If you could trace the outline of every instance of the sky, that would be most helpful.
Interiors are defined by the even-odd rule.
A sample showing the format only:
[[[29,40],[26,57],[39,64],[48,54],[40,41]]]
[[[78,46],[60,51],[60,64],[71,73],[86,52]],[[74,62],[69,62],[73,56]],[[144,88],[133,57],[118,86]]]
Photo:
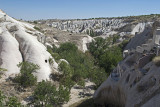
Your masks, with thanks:
[[[113,17],[126,16],[141,15],[156,14],[160,14],[160,0],[0,0],[0,9],[1,9],[11,16],[18,19],[29,20],[48,19],[82,19],[89,18],[108,17]]]

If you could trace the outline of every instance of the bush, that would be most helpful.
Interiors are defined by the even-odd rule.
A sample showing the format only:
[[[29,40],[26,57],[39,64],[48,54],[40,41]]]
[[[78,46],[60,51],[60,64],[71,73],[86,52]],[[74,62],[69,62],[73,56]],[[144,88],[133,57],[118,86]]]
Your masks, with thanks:
[[[6,97],[6,96],[3,95],[2,91],[0,91],[0,107],[3,107],[4,105],[4,101]]]
[[[105,39],[99,37],[94,40],[96,41],[92,41],[89,45],[89,49],[90,53],[94,56],[95,59],[97,59],[101,56],[99,55],[102,55],[108,47],[110,43],[110,42],[105,40]]]
[[[20,74],[17,76],[16,76],[14,80],[15,80],[15,82],[19,83],[21,86],[26,87],[32,86],[36,84],[37,83],[37,79],[32,73],[36,72],[36,70],[40,69],[39,66],[29,62],[23,62],[19,64],[18,67],[20,67]]]
[[[59,65],[59,69],[62,73],[60,80],[59,80],[61,85],[63,85],[69,88],[69,89],[76,83],[79,85],[84,86],[85,84],[85,79],[89,79],[96,81],[100,81],[98,82],[96,82],[99,87],[100,82],[101,81],[106,79],[107,74],[103,74],[106,72],[101,72],[105,70],[99,70],[99,67],[95,67],[98,65],[95,65],[95,60],[93,56],[88,52],[84,53],[78,50],[78,48],[74,45],[76,44],[68,43],[64,43],[60,45],[60,47],[55,49],[55,47],[51,48],[52,47],[48,47],[48,50],[51,54],[56,60],[63,59],[67,60],[69,64],[66,63],[62,61]],[[98,45],[101,47],[103,45],[103,47],[101,50],[101,51],[105,51],[103,50],[106,46],[108,46],[105,40],[100,38],[99,38],[97,42],[102,45]],[[104,75],[100,77],[96,77],[99,73]],[[98,48],[96,48],[93,44],[93,50]],[[92,77],[91,78],[91,74],[97,74]],[[95,70],[93,69],[98,68]],[[97,79],[97,80],[93,80],[95,79]]]
[[[51,54],[52,56],[55,60],[57,62],[61,59],[60,55],[57,53],[53,53]]]
[[[109,38],[106,40],[102,38],[97,38],[96,40],[91,42],[89,45],[89,50],[96,60],[97,64],[101,67],[105,69],[106,73],[110,73],[114,67],[118,64],[118,62],[122,60],[122,51],[121,47],[118,46],[110,47],[112,44],[112,42],[115,42],[115,40],[113,41],[114,38]],[[115,34],[115,39],[117,39],[117,37]]]
[[[34,26],[34,29],[39,31],[42,32],[40,28],[36,26]]]
[[[73,87],[74,83],[71,78],[73,74],[73,70],[70,66],[70,64],[69,66],[66,62],[62,61],[59,65],[59,71],[62,72],[62,76],[60,80],[60,84],[61,84],[69,88],[70,89]]]
[[[21,103],[18,101],[16,97],[8,97],[8,98],[4,95],[3,94],[1,90],[0,93],[0,107],[22,107]]]
[[[104,69],[100,68],[95,68],[90,74],[90,80],[94,82],[96,84],[95,88],[97,88],[107,79],[108,75],[105,71]]]
[[[53,44],[52,47],[48,46],[47,47],[47,51],[52,54],[52,53],[56,53],[58,48]]]
[[[7,103],[6,101],[6,106],[9,107],[22,107],[21,103],[19,102],[18,101],[16,97],[9,97]]]
[[[36,107],[51,107],[60,105],[64,103],[64,102],[68,102],[70,97],[69,94],[70,96],[70,92],[68,88],[61,85],[60,85],[58,89],[56,89],[56,88],[51,82],[45,81],[41,81],[43,82],[38,83],[37,87],[34,92],[33,95],[34,99],[30,104],[35,106]]]
[[[66,62],[62,61],[59,65],[59,71],[62,72],[64,77],[68,76],[71,77],[73,73],[73,71],[70,66],[70,64],[69,66]]]
[[[104,68],[106,72],[110,73],[113,69],[117,66],[118,62],[122,60],[122,56],[121,49],[117,47],[114,47],[108,50],[102,55],[100,57],[99,62],[100,66]]]
[[[111,44],[115,44],[120,37],[120,36],[116,34],[114,35],[113,36],[113,43]]]
[[[36,21],[32,22],[35,24],[38,24],[38,22]]]

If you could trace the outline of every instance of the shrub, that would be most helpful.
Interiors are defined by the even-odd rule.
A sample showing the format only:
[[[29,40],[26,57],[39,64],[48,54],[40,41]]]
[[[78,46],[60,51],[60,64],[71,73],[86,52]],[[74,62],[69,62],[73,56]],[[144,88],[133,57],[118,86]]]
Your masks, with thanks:
[[[18,101],[16,97],[8,97],[8,98],[4,95],[3,94],[1,90],[0,93],[0,107],[22,107],[21,103]]]
[[[71,89],[75,84],[75,82],[70,78],[72,77],[66,77],[64,78],[63,76],[60,80],[60,85],[62,85],[66,87],[70,90],[71,90]]]
[[[53,59],[51,58],[49,58],[49,64],[54,64]]]
[[[94,56],[95,59],[97,59],[101,56],[99,55],[102,55],[108,47],[110,43],[110,42],[105,40],[105,39],[99,37],[94,40],[96,41],[92,41],[89,45],[89,49],[90,53]]]
[[[90,73],[90,80],[94,82],[96,84],[95,88],[98,88],[101,84],[103,82],[107,79],[108,75],[105,71],[104,69],[100,68],[96,68],[91,72]]]
[[[70,89],[73,87],[74,83],[71,78],[73,74],[73,70],[70,66],[70,64],[69,66],[66,62],[62,61],[59,65],[59,71],[62,72],[62,76],[60,80],[60,84],[61,84],[69,88]]]
[[[105,69],[106,73],[110,73],[115,66],[116,66],[118,62],[122,60],[122,50],[120,46],[109,47],[112,45],[112,42],[115,42],[117,38],[116,34],[115,37],[116,38],[109,38],[106,40],[102,38],[98,38],[94,40],[96,41],[92,41],[89,45],[89,50],[96,60],[97,64],[101,67]],[[122,45],[121,45],[122,47],[124,46]],[[112,40],[115,39],[114,41]]]
[[[18,67],[20,67],[20,74],[17,76],[16,76],[14,80],[15,80],[15,82],[19,83],[21,86],[26,87],[32,86],[36,84],[37,80],[37,78],[31,73],[36,72],[36,70],[40,69],[39,66],[29,62],[23,62],[19,64],[18,63]]]
[[[0,107],[3,107],[4,105],[4,101],[6,97],[6,95],[5,97],[0,89]]]
[[[50,47],[48,47],[48,50],[52,55],[55,59],[59,59],[59,58],[67,60],[69,64],[66,63],[62,61],[59,65],[59,69],[62,73],[62,75],[59,81],[61,82],[59,83],[69,88],[70,89],[76,82],[79,85],[84,86],[85,84],[85,79],[91,79],[93,82],[93,78],[99,80],[94,80],[99,82],[96,82],[98,86],[100,84],[100,81],[105,80],[107,75],[108,74],[103,74],[106,72],[101,72],[103,71],[98,69],[94,70],[94,68],[100,68],[95,66],[98,66],[96,65],[95,64],[95,60],[93,56],[88,52],[84,53],[78,50],[78,48],[74,45],[76,44],[68,43],[63,43],[65,44],[61,44],[59,48],[55,49]],[[101,51],[104,52],[104,50],[102,50],[107,46],[108,46],[105,40],[100,38],[97,42],[99,43],[97,44],[103,44],[101,45],[98,46],[101,47],[103,45],[103,48],[101,48]],[[95,77],[99,75],[94,75],[94,76],[92,79],[91,74],[100,74],[98,73],[105,75],[100,77]],[[93,52],[95,48],[96,50],[97,48],[93,45]],[[59,57],[58,58],[56,57],[55,56],[55,55]]]
[[[35,29],[41,32],[41,29],[39,27],[35,26],[34,25],[34,29]]]
[[[32,22],[35,24],[38,24],[38,22],[36,21]]]
[[[53,53],[51,54],[52,56],[55,60],[57,62],[61,59],[60,55],[57,53]]]
[[[9,97],[7,103],[6,101],[6,106],[9,107],[22,107],[21,103],[19,102],[18,101],[16,97]]]
[[[117,67],[118,62],[122,60],[122,56],[121,49],[117,47],[114,47],[108,50],[103,54],[100,56],[99,62],[100,66],[104,68],[106,72],[110,73],[115,67],[116,65]]]
[[[68,76],[71,77],[73,73],[73,71],[70,66],[70,64],[69,66],[66,62],[62,61],[59,65],[59,71],[62,72],[64,77]]]
[[[35,90],[34,91],[33,95],[34,99],[33,100],[30,104],[35,106],[36,107],[51,107],[60,105],[64,103],[64,102],[68,102],[70,97],[69,94],[70,96],[70,92],[68,88],[61,85],[60,85],[58,89],[56,89],[56,88],[51,82],[45,81],[43,81],[39,83],[38,84]]]
[[[114,35],[113,36],[113,40],[112,44],[115,44],[120,37],[120,36],[116,34]]]
[[[48,53],[49,51],[52,55],[52,53],[56,53],[58,48],[53,44],[51,48],[51,46],[47,46]]]

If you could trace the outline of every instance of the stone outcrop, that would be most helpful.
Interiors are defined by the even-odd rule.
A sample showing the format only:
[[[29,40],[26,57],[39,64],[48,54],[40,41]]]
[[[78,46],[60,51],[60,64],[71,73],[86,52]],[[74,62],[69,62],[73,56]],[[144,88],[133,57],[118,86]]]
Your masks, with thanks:
[[[38,80],[39,81],[48,79],[48,81],[52,70],[51,69],[49,62],[49,58],[52,58],[50,54],[47,51],[46,47],[44,46],[45,42],[45,36],[41,33],[35,30],[33,25],[23,22],[18,21],[10,17],[0,10],[0,67],[7,69],[7,71],[3,73],[5,73],[6,77],[17,74],[21,71],[19,69],[16,65],[24,61],[26,61],[31,62],[40,66],[40,69],[33,75],[37,76]],[[53,60],[55,64],[52,66],[55,66],[54,68],[56,69],[56,62]]]
[[[143,42],[146,44],[141,44],[141,46],[137,46],[137,47],[133,53],[133,51],[126,56],[123,61],[121,61],[118,65],[113,71],[108,78],[97,90],[94,95],[94,100],[96,104],[105,105],[110,105],[124,107],[159,107],[160,103],[159,101],[160,97],[160,71],[159,73],[160,67],[155,65],[152,61],[152,58],[156,55],[158,48],[154,49],[157,45],[157,40],[159,46],[159,28],[155,29],[155,33],[152,32],[152,35],[149,35],[150,39],[145,35],[144,34],[145,38],[141,37],[138,38],[142,40],[142,38],[147,40]],[[135,35],[135,39],[132,39],[130,43],[134,42],[138,42],[138,40],[136,36]],[[148,30],[151,31],[153,30]],[[125,53],[127,52],[126,50]]]

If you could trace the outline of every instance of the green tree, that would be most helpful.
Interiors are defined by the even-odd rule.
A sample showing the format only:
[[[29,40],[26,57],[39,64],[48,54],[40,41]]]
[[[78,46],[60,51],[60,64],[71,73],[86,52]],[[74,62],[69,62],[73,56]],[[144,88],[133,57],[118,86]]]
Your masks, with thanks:
[[[36,107],[52,107],[60,105],[64,103],[64,102],[68,102],[70,97],[69,94],[70,96],[70,92],[68,88],[61,85],[60,85],[58,89],[50,82],[48,81],[41,81],[43,82],[39,82],[35,90],[34,91],[33,95],[34,99],[33,100],[30,104],[30,105],[34,105]]]
[[[32,22],[35,24],[38,24],[38,22],[36,21]]]
[[[96,62],[100,67],[104,68],[107,74],[111,72],[114,67],[118,64],[118,62],[122,60],[122,50],[120,46],[112,46],[113,42],[113,38],[111,37],[110,37],[106,40],[102,38],[98,38],[94,40],[96,41],[92,41],[89,45],[89,50],[96,60]]]
[[[100,55],[104,54],[106,50],[109,46],[110,45],[110,41],[108,41],[100,37],[99,37],[94,40],[96,41],[92,41],[89,45],[89,50],[91,53],[95,58],[96,59],[100,57]]]
[[[73,72],[73,71],[70,66],[70,65],[63,61],[59,64],[59,71],[63,73],[63,77],[69,76],[70,78],[72,76]]]
[[[64,43],[60,45],[60,46],[56,51],[56,53],[52,51],[52,54],[56,54],[61,58],[67,60],[69,64],[66,63],[62,61],[59,65],[59,69],[61,73],[62,71],[62,77],[60,79],[60,84],[71,89],[71,88],[75,83],[82,86],[85,86],[85,79],[89,79],[93,81],[93,78],[98,79],[102,77],[98,77],[98,75],[95,75],[98,74],[100,72],[105,71],[103,70],[99,70],[99,66],[98,68],[97,65],[95,65],[95,60],[93,56],[88,52],[84,53],[78,50],[78,48],[74,45],[76,44],[70,43]],[[101,39],[97,42],[100,44],[103,44],[104,45],[102,49],[101,50],[103,54],[104,50],[105,46],[109,46],[105,43],[105,40],[100,38]],[[101,74],[105,75],[102,78],[104,79],[102,80],[106,79],[107,74],[103,74],[106,72],[100,73]],[[92,79],[91,74],[95,74],[93,77]],[[100,83],[100,82],[96,82],[98,86]],[[101,41],[104,41],[104,42],[101,43]],[[95,48],[94,46],[93,44],[93,48]],[[97,68],[96,70],[93,69]],[[99,46],[100,48],[102,47],[100,46]],[[50,50],[52,50],[51,48]]]
[[[62,76],[60,80],[60,84],[64,85],[64,86],[69,88],[70,89],[73,87],[74,83],[71,78],[73,74],[73,70],[70,66],[70,65],[63,61],[59,64],[59,71],[62,72]]]
[[[20,74],[19,75],[15,77],[15,82],[19,83],[21,86],[26,87],[32,86],[36,84],[37,82],[37,78],[31,73],[37,72],[35,71],[41,68],[39,66],[29,62],[23,62],[19,64],[18,63],[18,67],[20,67]]]
[[[98,88],[102,83],[103,82],[107,79],[108,75],[103,68],[95,68],[95,70],[94,68],[92,72],[90,72],[90,80],[94,82],[96,84],[95,88]]]
[[[113,43],[111,44],[115,44],[120,37],[120,36],[116,34],[114,35],[113,36]]]
[[[112,47],[112,48],[106,51],[105,54],[101,55],[99,60],[100,66],[104,68],[106,72],[110,73],[113,69],[116,65],[117,67],[118,62],[122,60],[122,53],[120,48],[118,47]]]

